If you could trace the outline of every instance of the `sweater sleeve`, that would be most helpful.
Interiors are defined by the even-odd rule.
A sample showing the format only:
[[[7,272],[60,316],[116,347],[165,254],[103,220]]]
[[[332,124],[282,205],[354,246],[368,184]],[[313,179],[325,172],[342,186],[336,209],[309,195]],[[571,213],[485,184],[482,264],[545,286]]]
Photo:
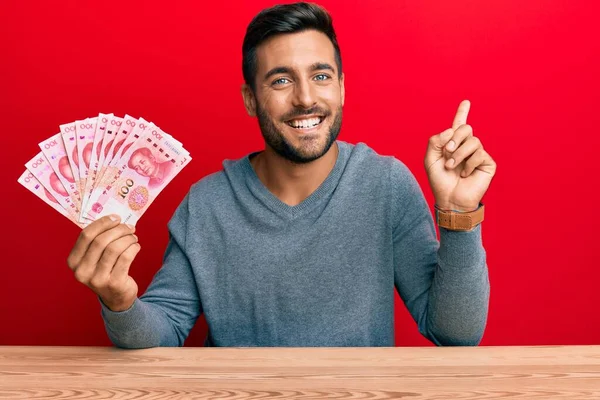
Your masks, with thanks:
[[[169,242],[163,260],[162,268],[157,272],[145,293],[127,310],[120,312],[113,312],[101,303],[103,317],[108,335],[111,340],[117,347],[126,348],[144,348],[160,346],[182,346],[190,331],[202,311],[197,287],[191,265],[185,251],[188,217],[188,198],[187,195],[176,211],[169,223]]]
[[[438,241],[431,213],[416,179],[404,164],[395,159],[391,173],[392,195],[395,286],[422,334],[437,345],[477,345],[481,341],[487,320],[489,296],[489,284],[485,250],[482,244],[481,225],[468,232],[450,231],[440,227],[440,241]]]

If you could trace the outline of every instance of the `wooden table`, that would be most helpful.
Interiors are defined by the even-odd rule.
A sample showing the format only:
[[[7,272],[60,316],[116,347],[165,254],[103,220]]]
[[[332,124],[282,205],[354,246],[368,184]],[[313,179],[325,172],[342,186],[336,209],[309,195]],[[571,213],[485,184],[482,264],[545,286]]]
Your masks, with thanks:
[[[0,347],[0,399],[219,399],[273,398],[282,399],[392,399],[600,399],[600,346],[512,347],[432,348],[161,348],[139,350],[123,350],[107,347]]]

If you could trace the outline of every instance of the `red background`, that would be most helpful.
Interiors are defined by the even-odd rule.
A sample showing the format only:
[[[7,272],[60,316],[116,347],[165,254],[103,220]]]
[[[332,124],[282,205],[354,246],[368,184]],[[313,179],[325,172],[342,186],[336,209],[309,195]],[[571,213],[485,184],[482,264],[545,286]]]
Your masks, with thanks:
[[[483,230],[491,282],[491,305],[483,345],[548,344],[600,344],[598,285],[600,278],[597,250],[598,160],[600,41],[597,3],[590,1],[529,0],[465,1],[364,1],[332,0],[321,2],[332,13],[342,51],[346,81],[346,101],[341,139],[353,143],[363,141],[382,154],[393,154],[410,167],[433,203],[422,164],[428,137],[450,127],[458,103],[467,97],[472,103],[469,123],[500,167],[485,200],[487,212]],[[57,132],[59,124],[105,112],[141,116],[158,124],[185,144],[195,160],[172,182],[137,225],[142,249],[130,271],[143,291],[160,265],[167,240],[166,223],[192,183],[221,167],[222,159],[237,158],[264,145],[256,122],[245,114],[241,96],[241,45],[247,24],[261,8],[272,5],[271,1],[206,2],[28,1],[8,0],[0,5],[0,106],[2,134],[3,201],[2,264],[0,299],[0,344],[55,345],[109,345],[93,292],[76,282],[65,261],[79,229],[16,183],[25,163],[38,152],[37,143]],[[398,301],[396,325],[397,345],[425,345],[404,308]],[[185,345],[201,345],[207,328],[201,321]]]

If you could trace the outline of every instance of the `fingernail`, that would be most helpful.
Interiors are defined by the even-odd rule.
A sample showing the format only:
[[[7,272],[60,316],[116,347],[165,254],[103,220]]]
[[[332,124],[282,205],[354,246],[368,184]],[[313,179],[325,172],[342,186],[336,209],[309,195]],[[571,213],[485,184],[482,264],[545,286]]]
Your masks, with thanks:
[[[451,158],[446,162],[446,166],[450,168],[454,165],[455,161],[453,158]]]
[[[446,146],[447,149],[451,151],[454,150],[455,146],[455,143],[452,139],[451,142],[450,140]]]
[[[116,221],[120,220],[120,216],[116,215],[112,214],[114,215],[110,215],[109,217],[111,221]]]
[[[130,224],[125,224],[132,230],[136,229],[135,228],[134,226]]]

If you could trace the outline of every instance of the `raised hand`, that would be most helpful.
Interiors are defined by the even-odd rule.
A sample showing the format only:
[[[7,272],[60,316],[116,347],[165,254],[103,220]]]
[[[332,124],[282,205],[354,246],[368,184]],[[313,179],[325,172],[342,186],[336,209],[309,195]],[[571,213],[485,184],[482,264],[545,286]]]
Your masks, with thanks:
[[[496,171],[496,163],[484,149],[480,140],[474,136],[472,127],[466,123],[470,107],[470,101],[466,100],[460,103],[452,127],[430,138],[424,161],[425,166],[436,204],[440,208],[446,210],[471,211],[477,209],[482,198],[487,190]]]

